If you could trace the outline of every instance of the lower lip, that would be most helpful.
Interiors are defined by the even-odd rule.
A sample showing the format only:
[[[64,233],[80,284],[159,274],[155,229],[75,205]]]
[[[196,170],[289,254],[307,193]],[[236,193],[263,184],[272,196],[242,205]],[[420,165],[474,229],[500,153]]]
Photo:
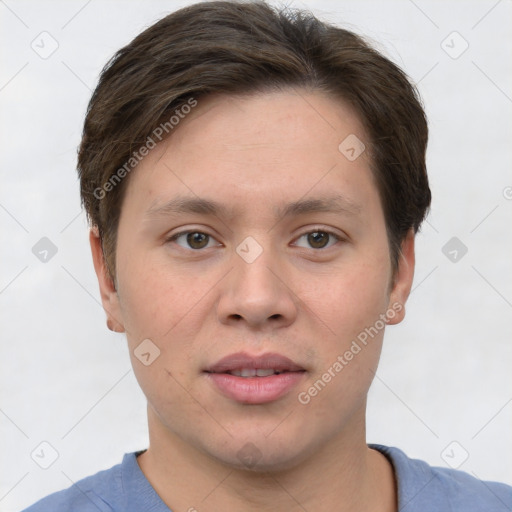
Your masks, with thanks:
[[[285,372],[285,373],[263,377],[241,377],[223,373],[207,373],[208,377],[223,395],[235,401],[247,404],[261,404],[271,402],[277,400],[285,395],[303,379],[305,372]]]

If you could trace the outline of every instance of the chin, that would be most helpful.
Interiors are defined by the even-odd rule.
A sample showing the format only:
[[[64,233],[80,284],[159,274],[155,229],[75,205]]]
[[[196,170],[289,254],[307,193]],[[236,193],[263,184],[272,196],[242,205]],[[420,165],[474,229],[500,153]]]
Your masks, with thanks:
[[[231,440],[228,451],[226,446],[210,448],[210,455],[229,468],[254,473],[265,473],[286,471],[292,469],[305,461],[308,457],[314,453],[314,447],[309,448],[296,441],[292,443],[292,437],[289,437],[286,443],[282,440],[277,441],[273,443],[263,436],[255,436],[252,440],[247,438],[242,441],[236,441],[236,445],[241,447],[238,450],[232,450],[235,443]]]

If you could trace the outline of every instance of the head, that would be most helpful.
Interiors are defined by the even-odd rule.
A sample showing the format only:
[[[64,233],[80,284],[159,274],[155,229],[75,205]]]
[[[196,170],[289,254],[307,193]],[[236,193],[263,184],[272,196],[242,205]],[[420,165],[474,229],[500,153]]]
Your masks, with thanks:
[[[206,2],[186,7],[160,20],[119,51],[106,66],[89,105],[78,162],[82,199],[92,226],[91,243],[103,301],[111,327],[126,332],[135,372],[149,403],[153,429],[230,464],[241,465],[239,451],[249,443],[261,450],[261,467],[289,466],[317,450],[325,440],[361,425],[366,395],[378,360],[385,325],[401,321],[412,280],[414,264],[414,237],[429,207],[430,195],[425,166],[427,124],[417,93],[401,70],[353,33],[321,22],[306,12],[276,10],[262,2]],[[276,351],[294,361],[302,370],[294,390],[266,404],[228,398],[211,383],[211,366],[225,356],[242,350],[255,356]],[[266,434],[278,424],[284,409],[297,412],[270,436]],[[137,355],[142,341],[148,357],[145,365]]]

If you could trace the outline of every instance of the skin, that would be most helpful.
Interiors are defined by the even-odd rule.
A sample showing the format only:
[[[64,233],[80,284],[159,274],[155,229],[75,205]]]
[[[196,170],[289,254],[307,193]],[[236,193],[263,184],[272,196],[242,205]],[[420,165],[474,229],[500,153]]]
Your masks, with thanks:
[[[96,229],[91,231],[91,246],[107,320],[113,329],[126,332],[135,375],[148,400],[150,448],[137,459],[141,469],[166,504],[173,510],[283,510],[394,511],[397,507],[393,468],[382,454],[367,447],[365,437],[366,396],[380,357],[384,328],[305,406],[298,401],[298,393],[306,390],[326,372],[365,328],[375,325],[380,316],[395,305],[404,305],[410,292],[414,268],[414,238],[412,231],[403,242],[398,269],[393,277],[383,211],[366,152],[351,162],[337,148],[350,133],[364,141],[367,137],[358,118],[345,102],[314,92],[287,90],[246,96],[212,96],[201,100],[170,136],[149,153],[129,177],[118,230],[115,285],[107,274]],[[277,401],[259,405],[242,404],[220,395],[202,371],[226,355],[242,351],[255,355],[270,352],[282,353],[307,370],[299,386]],[[288,217],[275,217],[275,208],[300,199],[325,197],[339,193],[357,208],[348,212],[308,212]],[[224,215],[147,213],[179,195],[206,198],[225,204],[230,210]],[[147,337],[160,349],[160,356],[147,367],[136,358],[133,351]],[[248,264],[235,250],[250,235],[264,250],[254,262]],[[199,249],[190,248],[185,235],[171,242],[168,237],[186,230],[210,235]],[[250,441],[258,450],[258,461],[249,469],[236,454]],[[320,237],[320,248],[306,233],[330,230],[340,237]],[[387,324],[400,323],[406,311],[403,306]]]

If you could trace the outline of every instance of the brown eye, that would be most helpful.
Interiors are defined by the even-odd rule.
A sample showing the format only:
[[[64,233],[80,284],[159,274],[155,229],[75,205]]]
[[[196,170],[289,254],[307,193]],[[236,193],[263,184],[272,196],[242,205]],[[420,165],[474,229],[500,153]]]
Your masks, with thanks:
[[[316,230],[304,234],[296,240],[306,239],[307,244],[306,248],[320,249],[324,249],[329,247],[333,245],[342,239],[339,236],[332,232],[325,230]],[[303,247],[304,245],[297,244]]]
[[[190,247],[194,249],[201,249],[207,246],[209,239],[209,235],[203,233],[197,232],[193,232],[188,234],[187,235],[186,240]]]
[[[176,234],[169,238],[168,242],[175,242],[181,247],[188,249],[198,250],[206,248],[213,239],[210,235],[202,232],[189,231]]]
[[[308,234],[308,241],[313,248],[324,248],[329,241],[329,234],[328,234],[324,232],[314,232]]]

